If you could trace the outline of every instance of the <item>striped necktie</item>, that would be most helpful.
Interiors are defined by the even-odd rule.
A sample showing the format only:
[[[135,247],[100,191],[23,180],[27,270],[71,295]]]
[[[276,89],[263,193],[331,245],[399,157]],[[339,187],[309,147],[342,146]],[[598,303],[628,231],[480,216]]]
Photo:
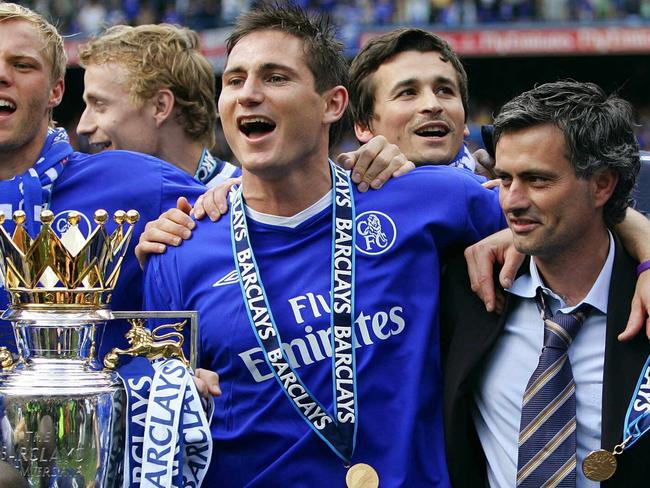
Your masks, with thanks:
[[[537,367],[531,376],[524,394],[520,427],[518,457],[517,486],[527,488],[554,487],[576,487],[576,407],[575,384],[568,354],[568,349],[585,319],[589,306],[585,304],[569,314],[558,312],[552,316],[544,304],[541,289],[537,295],[537,303],[544,321],[544,344]]]

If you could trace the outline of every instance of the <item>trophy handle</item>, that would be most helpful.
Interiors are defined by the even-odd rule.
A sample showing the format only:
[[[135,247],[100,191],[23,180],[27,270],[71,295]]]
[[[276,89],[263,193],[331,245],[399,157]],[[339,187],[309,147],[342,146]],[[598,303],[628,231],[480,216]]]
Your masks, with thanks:
[[[3,346],[0,349],[0,369],[7,369],[12,367],[16,362],[12,354],[7,347]],[[0,310],[0,319],[4,319],[7,314],[8,314],[9,310]],[[2,267],[0,264],[0,287],[2,287],[3,281],[3,276]]]
[[[10,368],[14,366],[15,362],[13,355],[8,349],[7,347],[2,346],[0,349],[0,368],[5,369]]]
[[[130,329],[125,335],[130,347],[126,349],[114,348],[105,355],[103,362],[106,369],[113,370],[118,366],[120,356],[124,355],[145,357],[151,361],[162,359],[174,358],[178,359],[189,368],[190,364],[184,353],[182,346],[185,340],[182,331],[188,320],[173,323],[160,325],[151,330],[146,327],[144,318],[130,318],[126,320],[132,325]]]

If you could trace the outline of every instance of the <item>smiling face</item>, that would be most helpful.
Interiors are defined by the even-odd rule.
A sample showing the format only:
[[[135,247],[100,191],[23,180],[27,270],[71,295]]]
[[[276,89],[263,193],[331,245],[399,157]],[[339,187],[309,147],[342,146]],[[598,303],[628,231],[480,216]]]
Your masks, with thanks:
[[[63,80],[52,80],[50,63],[43,53],[43,41],[37,29],[32,23],[22,20],[5,20],[0,22],[0,157],[3,163],[14,164],[20,161],[32,165],[39,153],[45,139],[51,109],[60,103],[63,93]]]
[[[134,103],[128,89],[128,73],[125,67],[117,63],[109,62],[104,64],[92,64],[86,67],[84,78],[84,99],[86,106],[78,125],[77,132],[87,137],[95,150],[117,149],[135,151],[157,156],[159,146],[158,139],[160,135],[153,116],[155,109],[151,101],[145,101],[141,104]]]
[[[501,179],[500,202],[513,235],[516,248],[522,253],[537,256],[543,260],[584,252],[590,242],[594,242],[594,236],[603,235],[604,223],[601,210],[614,188],[615,180],[609,173],[597,174],[588,179],[578,179],[568,158],[564,136],[561,130],[552,124],[544,124],[503,134],[496,145],[496,173]]]
[[[303,41],[296,37],[276,30],[262,30],[253,32],[241,38],[231,50],[223,76],[223,86],[218,105],[224,132],[229,145],[246,171],[275,178],[284,176],[289,169],[299,167],[322,166],[327,157],[328,127],[343,114],[333,108],[330,102],[333,93],[341,94],[346,91],[339,87],[319,93],[315,90],[314,76],[306,64]]]
[[[355,130],[358,138],[363,142],[369,141],[373,136],[382,135],[391,143],[397,145],[407,158],[417,165],[428,164],[448,164],[458,152],[463,142],[463,138],[469,134],[465,121],[465,114],[462,102],[457,73],[451,63],[443,61],[438,52],[403,51],[382,64],[372,76],[372,84],[375,90],[374,97],[374,114],[368,128],[355,123]]]

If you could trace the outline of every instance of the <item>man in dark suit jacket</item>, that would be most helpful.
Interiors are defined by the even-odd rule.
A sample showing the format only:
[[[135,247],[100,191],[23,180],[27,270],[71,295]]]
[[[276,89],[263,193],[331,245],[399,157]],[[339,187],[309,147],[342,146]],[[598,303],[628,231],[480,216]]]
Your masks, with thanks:
[[[442,286],[442,345],[445,370],[445,430],[448,465],[453,485],[460,487],[500,486],[516,486],[519,429],[525,380],[536,367],[543,342],[541,332],[535,333],[535,324],[544,329],[538,313],[523,316],[533,327],[521,327],[523,309],[530,311],[535,299],[515,294],[518,280],[537,275],[542,287],[554,297],[555,308],[571,310],[582,302],[593,303],[594,290],[609,282],[605,311],[593,308],[571,346],[581,361],[599,365],[602,380],[596,383],[596,408],[586,408],[581,398],[593,377],[581,377],[585,368],[574,368],[577,399],[577,486],[591,486],[581,474],[585,451],[600,447],[610,451],[623,441],[623,427],[627,409],[650,348],[646,338],[640,337],[623,344],[616,337],[624,329],[634,291],[636,263],[627,255],[619,241],[608,232],[624,210],[638,170],[638,149],[633,135],[629,106],[616,97],[608,97],[595,85],[571,82],[542,85],[523,94],[504,106],[496,121],[497,171],[502,178],[501,201],[518,250],[533,257],[524,263],[510,293],[506,293],[505,309],[501,316],[486,312],[482,301],[472,293],[462,255],[450,260]],[[647,486],[650,479],[650,436],[644,437],[618,457],[618,470],[602,487]],[[600,326],[603,340],[587,343],[579,337],[596,332]],[[526,352],[526,343],[538,346],[537,358]],[[562,487],[574,482],[567,476]]]

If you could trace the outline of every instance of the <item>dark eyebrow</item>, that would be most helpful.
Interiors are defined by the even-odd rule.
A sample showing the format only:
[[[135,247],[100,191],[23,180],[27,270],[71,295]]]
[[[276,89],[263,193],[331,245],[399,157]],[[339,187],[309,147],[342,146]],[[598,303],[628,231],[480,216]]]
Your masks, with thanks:
[[[399,81],[392,87],[391,92],[393,92],[402,88],[413,86],[417,84],[418,80],[415,78],[409,78],[407,79],[401,80]]]
[[[419,79],[412,77],[399,81],[392,87],[391,92],[393,92],[402,88],[409,87],[413,86],[419,83]],[[449,85],[453,86],[457,88],[457,85],[454,80],[448,77],[444,76],[438,76],[434,79],[434,83],[438,84]]]
[[[262,70],[267,71],[269,71],[278,70],[287,72],[295,76],[298,76],[298,73],[294,69],[289,66],[277,63],[266,63],[262,65]]]
[[[550,179],[557,179],[557,174],[551,171],[544,170],[538,169],[532,168],[534,169],[527,170],[520,173],[520,176],[524,178],[537,177],[544,177]]]
[[[558,177],[554,172],[541,169],[532,168],[521,172],[516,175],[521,178],[540,177],[544,177],[550,179],[555,179]],[[505,171],[498,167],[495,167],[494,170],[498,177],[508,176],[512,176],[510,173]]]
[[[456,83],[453,79],[446,76],[445,76],[440,75],[435,78],[435,82],[439,84],[447,84],[456,85]]]
[[[261,71],[267,72],[269,71],[278,70],[286,72],[296,77],[298,76],[298,73],[292,68],[286,65],[277,63],[270,62],[262,64]],[[244,72],[247,70],[242,66],[235,66],[226,70],[225,70],[222,76],[224,77],[233,72],[238,73]]]

